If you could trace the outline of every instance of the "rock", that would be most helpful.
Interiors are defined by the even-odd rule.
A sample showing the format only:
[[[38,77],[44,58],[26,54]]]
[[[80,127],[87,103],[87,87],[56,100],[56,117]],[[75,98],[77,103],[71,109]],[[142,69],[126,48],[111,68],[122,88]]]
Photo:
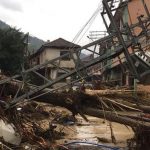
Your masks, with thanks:
[[[21,135],[20,137],[19,133],[17,133],[13,124],[8,124],[10,123],[4,122],[1,118],[0,121],[0,137],[3,138],[4,141],[10,143],[10,144],[19,145],[21,142]]]

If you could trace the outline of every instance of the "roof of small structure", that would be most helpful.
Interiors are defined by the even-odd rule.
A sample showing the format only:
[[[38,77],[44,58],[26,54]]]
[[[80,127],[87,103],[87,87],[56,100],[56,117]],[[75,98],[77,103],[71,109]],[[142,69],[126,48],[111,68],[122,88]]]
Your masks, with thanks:
[[[72,48],[79,48],[80,46],[71,42],[68,41],[62,38],[59,38],[51,42],[46,43],[42,46],[50,47],[59,48],[65,48],[63,49]]]
[[[78,45],[68,41],[62,38],[59,38],[53,41],[49,42],[48,42],[44,44],[33,54],[32,54],[30,58],[31,58],[38,55],[39,54],[46,48],[50,48],[63,49],[67,49],[65,50],[69,49],[67,50],[72,49],[76,49],[82,47]]]

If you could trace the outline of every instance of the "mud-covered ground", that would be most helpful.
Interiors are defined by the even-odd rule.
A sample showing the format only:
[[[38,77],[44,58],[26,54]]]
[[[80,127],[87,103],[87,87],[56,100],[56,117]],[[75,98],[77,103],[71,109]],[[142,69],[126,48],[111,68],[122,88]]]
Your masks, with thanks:
[[[100,119],[88,116],[89,121],[88,123],[84,121],[81,117],[78,117],[78,119],[82,120],[82,123],[78,125],[68,126],[65,127],[65,133],[68,133],[63,140],[63,141],[77,140],[82,141],[96,142],[103,143],[108,143],[108,145],[111,145],[125,147],[126,145],[126,141],[127,139],[131,139],[134,135],[134,134],[131,128],[117,123],[112,123],[112,126],[113,130],[116,140],[116,144],[113,144],[112,141],[111,136],[110,123],[107,121],[102,120],[104,119]],[[59,140],[59,142],[62,141],[62,140]]]
[[[40,120],[38,115],[37,119],[39,120],[35,119],[36,122],[40,124],[41,127],[46,129],[49,128],[49,122],[52,121],[54,125],[56,125],[55,131],[58,131],[58,133],[64,133],[64,135],[53,141],[54,145],[60,144],[64,144],[74,142],[82,142],[70,145],[72,150],[78,147],[79,150],[79,144],[81,149],[82,149],[81,144],[82,146],[83,144],[85,149],[90,148],[90,150],[93,146],[91,147],[91,143],[92,143],[103,144],[108,146],[112,146],[116,147],[125,148],[127,147],[127,140],[133,138],[134,134],[131,128],[127,126],[123,125],[113,122],[111,124],[114,137],[115,137],[116,143],[112,143],[111,133],[110,122],[104,119],[97,118],[89,116],[87,116],[87,117],[89,121],[85,121],[80,115],[76,116],[76,122],[69,120],[66,121],[62,120],[62,121],[55,119],[53,121],[49,118],[41,118]],[[54,112],[63,116],[71,115],[71,113],[66,109],[61,107],[57,107],[45,106],[45,110],[49,111]],[[90,143],[88,147],[84,144],[89,143]],[[36,118],[35,115],[34,118]]]

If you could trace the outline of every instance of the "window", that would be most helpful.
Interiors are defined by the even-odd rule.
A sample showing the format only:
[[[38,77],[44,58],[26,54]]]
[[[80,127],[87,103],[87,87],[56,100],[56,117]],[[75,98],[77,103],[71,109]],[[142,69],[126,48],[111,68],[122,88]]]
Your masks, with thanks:
[[[70,54],[68,54],[68,55],[61,58],[63,60],[68,60],[69,62],[70,58]],[[70,52],[68,51],[60,51],[60,56],[62,56]]]

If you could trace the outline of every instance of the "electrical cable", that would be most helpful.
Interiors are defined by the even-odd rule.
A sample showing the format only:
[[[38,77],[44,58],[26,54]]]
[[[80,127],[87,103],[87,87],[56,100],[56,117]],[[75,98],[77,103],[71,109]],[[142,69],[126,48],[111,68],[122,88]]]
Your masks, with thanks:
[[[98,8],[93,15],[90,21],[88,22],[87,27],[87,28],[81,37],[77,42],[78,43],[79,43],[88,30],[91,26],[98,14],[101,9],[102,8]],[[85,26],[85,28],[86,28],[86,27]],[[84,30],[83,29],[83,31],[84,31]],[[81,33],[82,33],[82,32],[81,31]]]
[[[86,27],[93,19],[94,18],[95,18],[97,14],[102,8],[102,4],[101,3],[98,4],[100,5],[101,4],[101,7],[99,6],[98,7],[95,12],[94,12],[90,18],[85,24],[84,26],[83,24],[83,26],[75,36],[76,37],[74,37],[72,42],[75,42],[79,37]]]

